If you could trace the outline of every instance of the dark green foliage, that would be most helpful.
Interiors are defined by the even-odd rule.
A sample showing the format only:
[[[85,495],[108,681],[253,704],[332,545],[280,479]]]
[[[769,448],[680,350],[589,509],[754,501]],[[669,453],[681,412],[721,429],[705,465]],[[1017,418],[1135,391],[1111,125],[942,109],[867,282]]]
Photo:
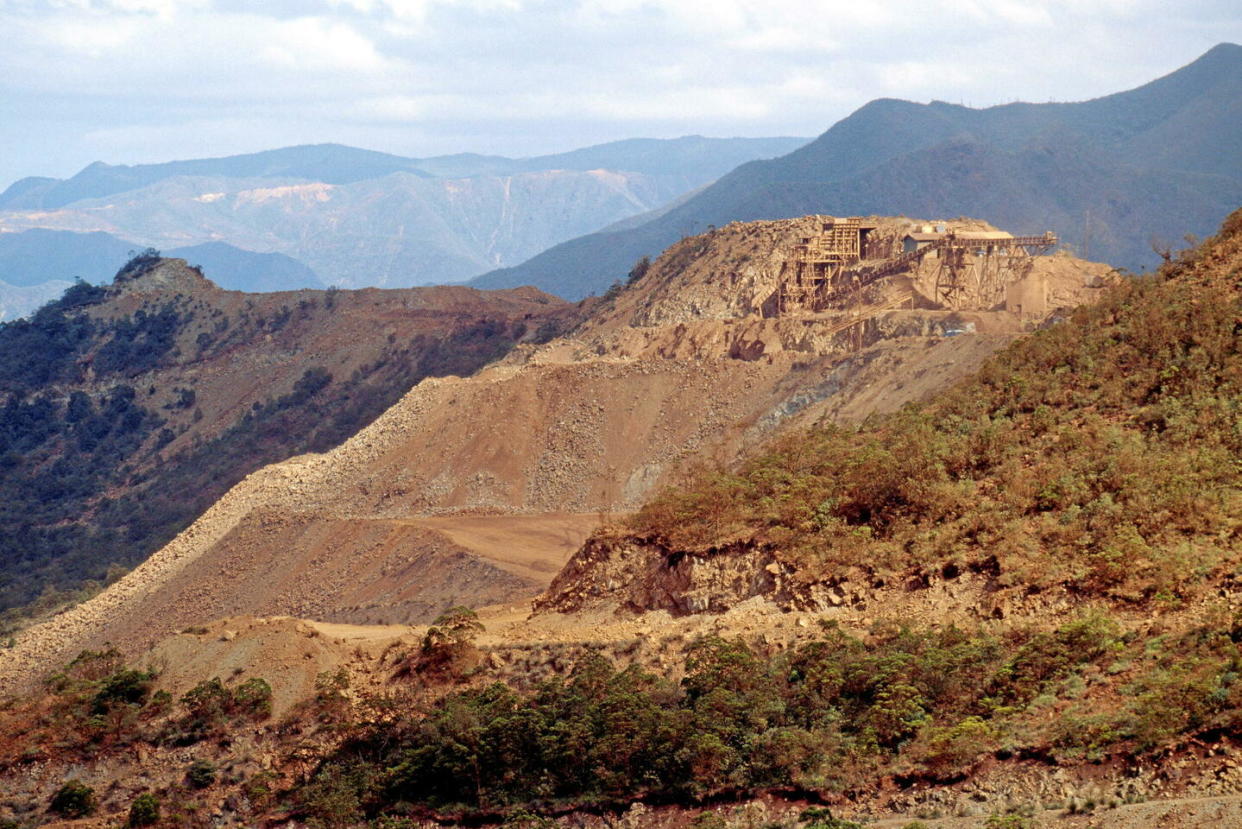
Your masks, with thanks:
[[[107,292],[104,287],[92,285],[77,277],[74,282],[64,293],[59,301],[62,308],[67,310],[81,308],[101,302],[106,296]]]
[[[185,715],[175,722],[167,737],[177,744],[189,744],[224,732],[230,723],[240,720],[256,720],[266,718],[271,713],[271,687],[263,678],[252,678],[234,687],[227,686],[218,677],[201,682],[182,696],[181,703],[185,709]]]
[[[217,778],[217,771],[215,765],[208,761],[200,759],[191,763],[186,773],[186,780],[188,784],[197,789],[206,788],[214,784]]]
[[[1061,669],[1011,688],[1005,676],[1039,673],[1041,636],[1029,633],[1010,642],[954,629],[918,632],[905,629],[876,631],[867,644],[833,627],[823,637],[787,653],[765,658],[741,641],[707,636],[688,650],[684,680],[677,687],[634,666],[618,671],[598,653],[582,659],[566,678],[549,681],[525,696],[499,683],[452,694],[431,705],[422,718],[390,721],[364,729],[326,760],[315,778],[314,798],[349,804],[358,814],[369,815],[391,803],[408,802],[450,811],[541,807],[545,804],[628,800],[638,797],[688,799],[771,788],[838,791],[854,783],[846,769],[874,769],[900,755],[937,773],[960,769],[994,749],[1012,709],[998,706],[997,695],[1026,700],[1049,686]],[[1052,637],[1059,643],[1080,643],[1083,629],[1107,628],[1107,624],[1086,619],[1067,624]],[[1111,650],[1087,645],[1065,656],[1064,670],[1112,656]],[[309,798],[301,799],[309,814],[316,808]]]
[[[131,378],[167,364],[178,331],[185,321],[171,303],[152,313],[139,309],[132,317],[119,320],[111,326],[111,337],[96,353],[92,364],[96,372],[103,375],[114,374]]]
[[[81,370],[76,361],[93,342],[98,325],[85,315],[70,312],[80,307],[83,293],[76,285],[67,290],[61,301],[49,303],[29,318],[0,324],[0,393],[7,395],[23,395],[42,388],[50,383],[71,382],[81,379]],[[65,298],[71,303],[66,305]]]
[[[449,609],[436,618],[428,629],[421,644],[421,659],[419,667],[435,671],[447,670],[460,665],[474,649],[474,639],[484,629],[473,610],[463,606],[456,606]]]
[[[649,256],[642,256],[631,269],[627,277],[626,286],[631,286],[641,280],[646,274],[650,268],[651,262]]]
[[[216,438],[187,445],[164,457],[180,432],[162,419],[199,406],[195,389],[183,388],[160,410],[142,405],[149,389],[136,390],[127,383],[144,372],[184,361],[175,344],[195,318],[187,301],[175,300],[112,320],[90,318],[81,309],[106,297],[107,289],[78,284],[29,319],[0,325],[0,527],[0,610],[27,605],[30,612],[45,612],[98,591],[112,565],[130,568],[173,537],[234,484],[259,467],[303,452],[328,450],[364,427],[425,376],[468,375],[507,352],[526,332],[526,322],[484,317],[469,321],[449,335],[422,335],[405,344],[395,342],[375,361],[346,378],[337,378],[322,367],[309,368],[288,393],[259,403]],[[250,343],[254,338],[307,321],[318,304],[306,300],[265,320],[231,320],[223,315],[199,335],[197,359]],[[138,255],[122,272],[135,277],[158,263],[149,251]],[[43,391],[51,384],[72,387],[67,397]],[[560,331],[554,320],[540,327],[549,337]],[[323,304],[331,307],[339,298],[330,291]],[[87,367],[95,378],[87,384]]]
[[[138,796],[132,803],[129,811],[126,825],[130,827],[142,827],[154,825],[159,821],[161,812],[159,798],[154,794],[149,792]]]
[[[97,807],[95,796],[93,788],[77,780],[68,780],[54,795],[50,803],[49,809],[62,817],[70,819],[88,816],[94,813]]]
[[[119,269],[115,277],[118,282],[139,277],[158,265],[161,259],[160,251],[152,247],[148,247],[140,251],[134,252],[130,259]]]
[[[79,586],[85,577],[102,581],[110,563],[136,564],[132,546],[135,523],[150,520],[135,502],[110,502],[118,508],[100,510],[89,524],[82,520],[87,504],[127,478],[122,464],[135,456],[161,420],[138,403],[134,388],[116,385],[95,399],[79,390],[63,405],[43,396],[26,399],[14,394],[0,410],[0,506],[0,523],[8,530],[0,539],[0,608],[32,600],[44,584],[67,588]]]
[[[834,817],[829,809],[821,807],[813,807],[805,810],[800,814],[800,818],[804,825],[803,829],[863,829],[862,824]]]
[[[103,713],[114,705],[142,705],[149,695],[151,683],[155,676],[152,672],[129,669],[124,669],[113,674],[103,680],[92,701],[92,709],[94,713]]]
[[[769,657],[741,641],[709,636],[690,644],[680,685],[632,666],[619,671],[598,652],[583,656],[565,677],[547,681],[525,694],[498,682],[452,693],[405,715],[364,720],[343,731],[345,739],[295,795],[304,818],[361,823],[400,804],[425,807],[447,816],[648,800],[687,803],[772,789],[839,794],[893,774],[936,780],[961,778],[979,760],[1002,750],[1048,752],[1064,762],[1137,757],[1195,733],[1235,729],[1242,724],[1242,654],[1232,634],[1242,623],[1206,625],[1175,638],[1127,639],[1109,617],[1089,614],[1069,620],[1051,632],[1029,630],[997,635],[953,629],[875,628],[865,640],[826,624],[823,636]],[[1092,699],[1082,699],[1081,676],[1124,673]],[[812,810],[802,818],[813,827],[850,827],[824,810]],[[1047,715],[1049,698],[1068,703],[1055,718]]]

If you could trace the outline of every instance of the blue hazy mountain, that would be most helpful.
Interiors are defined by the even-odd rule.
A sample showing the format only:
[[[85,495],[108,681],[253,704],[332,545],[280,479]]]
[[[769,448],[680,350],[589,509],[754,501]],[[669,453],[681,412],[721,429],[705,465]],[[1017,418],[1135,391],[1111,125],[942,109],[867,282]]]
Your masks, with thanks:
[[[749,159],[781,155],[806,139],[716,139],[693,136],[673,140],[630,139],[550,156],[522,159],[465,154],[416,159],[334,145],[294,147],[233,157],[130,166],[94,164],[69,179],[23,179],[0,196],[0,236],[31,229],[106,233],[142,248],[150,246],[167,252],[210,243],[231,246],[217,271],[236,275],[235,287],[258,291],[299,278],[294,261],[318,275],[315,281],[299,287],[409,286],[463,281],[496,268],[516,264],[556,244],[670,204]],[[56,237],[27,237],[23,280],[37,279],[46,272],[89,271],[78,252],[82,239],[62,252]],[[233,267],[237,249],[287,257],[277,269],[273,261],[254,272],[268,274],[264,282],[247,281],[245,268]],[[110,272],[114,258],[110,253],[92,275]],[[41,240],[49,245],[42,253],[30,247]]]

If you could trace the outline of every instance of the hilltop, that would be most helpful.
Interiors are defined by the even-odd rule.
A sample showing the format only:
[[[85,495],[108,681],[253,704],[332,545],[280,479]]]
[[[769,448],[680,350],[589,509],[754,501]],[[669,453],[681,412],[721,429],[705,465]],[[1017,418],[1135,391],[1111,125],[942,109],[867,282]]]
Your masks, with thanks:
[[[811,213],[946,216],[983,216],[1016,233],[1038,233],[1051,229],[1084,255],[1138,271],[1160,262],[1152,248],[1177,247],[1185,233],[1208,234],[1242,199],[1242,45],[1220,44],[1189,65],[1136,89],[1079,103],[1011,104],[978,110],[939,102],[921,104],[884,98],[869,103],[802,148],[774,160],[748,162],[679,205],[638,226],[581,237],[551,248],[521,265],[480,276],[473,284],[491,288],[530,284],[569,298],[601,293],[640,257],[654,254],[681,238],[733,221],[783,218]]]
[[[102,232],[78,233],[67,231],[33,229],[22,232],[0,234],[0,281],[8,286],[7,294],[12,295],[0,309],[0,322],[27,316],[62,293],[78,278],[95,285],[109,283],[120,266],[142,249],[142,245]],[[180,247],[163,250],[165,257],[183,259],[211,274],[213,284],[228,290],[263,292],[284,291],[323,287],[323,281],[307,267],[287,256],[274,253],[255,253],[216,241],[188,247]]]
[[[595,537],[558,577],[545,601],[546,606],[578,609],[598,599],[641,610],[725,609],[758,595],[788,608],[825,609],[846,602],[866,603],[872,587],[898,584],[917,589],[956,585],[976,615],[1039,614],[1050,605],[1099,599],[1127,609],[1176,608],[1230,596],[1242,522],[1236,424],[1242,368],[1239,346],[1242,214],[1234,213],[1215,237],[1156,276],[1118,282],[1099,303],[1078,308],[1067,321],[1022,339],[986,362],[977,375],[930,400],[848,431],[826,422],[778,440],[737,468],[710,468],[653,498],[617,535]]]

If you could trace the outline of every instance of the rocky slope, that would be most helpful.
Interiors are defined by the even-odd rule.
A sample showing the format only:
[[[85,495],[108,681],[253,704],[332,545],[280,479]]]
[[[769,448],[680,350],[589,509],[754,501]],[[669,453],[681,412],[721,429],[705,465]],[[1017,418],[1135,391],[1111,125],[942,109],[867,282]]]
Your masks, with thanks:
[[[253,562],[276,559],[287,572],[303,572],[324,552],[358,558],[361,597],[381,572],[402,572],[400,523],[417,516],[443,516],[451,535],[453,515],[595,514],[631,511],[696,461],[728,461],[785,427],[826,415],[853,420],[921,398],[967,373],[1033,322],[1003,311],[893,310],[860,321],[849,311],[771,318],[746,313],[753,286],[767,276],[768,262],[796,243],[807,221],[728,227],[671,251],[573,336],[519,349],[473,377],[425,380],[377,420],[337,449],[263,469],[236,487],[182,535],[103,595],[20,637],[15,648],[0,655],[6,679],[27,679],[46,659],[106,638],[131,650],[213,613],[289,614],[303,612],[325,618],[427,618],[403,597],[369,604],[361,617],[362,598],[309,602],[258,577]],[[1089,299],[1105,266],[1066,260],[1057,266],[1073,271],[1073,300]],[[684,304],[689,297],[716,292],[726,298],[710,316]],[[954,338],[943,334],[969,322],[975,333]],[[461,592],[456,599],[474,602],[494,595]],[[174,600],[173,583],[190,592]],[[664,309],[642,318],[637,309]]]
[[[628,528],[592,538],[558,576],[541,602],[542,608],[566,612],[607,606],[682,614],[724,611],[750,599],[762,599],[788,610],[827,610],[845,605],[894,607],[896,600],[876,596],[885,589],[920,591],[952,586],[970,596],[964,603],[977,618],[1037,618],[1059,605],[1058,618],[1078,602],[1108,602],[1148,619],[1154,613],[1233,611],[1239,599],[1235,578],[1242,510],[1237,487],[1237,402],[1242,212],[1234,212],[1217,236],[1152,278],[1118,283],[1099,306],[1077,310],[1068,321],[1024,339],[994,358],[975,376],[923,406],[872,422],[855,434],[821,426],[790,435],[733,472],[701,475],[649,503]]]

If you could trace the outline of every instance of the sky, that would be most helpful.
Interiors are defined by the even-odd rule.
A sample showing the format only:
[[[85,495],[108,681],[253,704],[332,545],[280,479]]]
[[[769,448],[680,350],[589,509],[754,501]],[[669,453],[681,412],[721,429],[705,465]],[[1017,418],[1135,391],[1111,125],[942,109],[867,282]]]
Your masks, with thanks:
[[[415,157],[466,151],[517,156],[543,154],[629,137],[817,135],[872,98],[891,97],[982,106],[1015,101],[1081,100],[1140,85],[1186,64],[1220,41],[1242,42],[1242,4],[1236,0],[919,0],[308,0],[0,0],[0,188],[25,175],[69,176],[91,162],[134,163],[235,154],[297,144],[336,142]]]

